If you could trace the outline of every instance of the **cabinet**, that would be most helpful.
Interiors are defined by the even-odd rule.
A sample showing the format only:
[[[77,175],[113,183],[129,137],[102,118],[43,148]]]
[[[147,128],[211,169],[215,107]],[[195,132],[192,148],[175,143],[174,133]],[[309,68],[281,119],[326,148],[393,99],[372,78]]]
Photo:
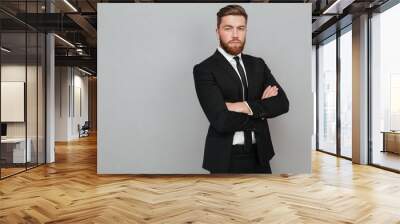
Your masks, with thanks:
[[[400,154],[400,131],[388,131],[386,132],[382,132],[383,134],[383,152],[390,152]]]

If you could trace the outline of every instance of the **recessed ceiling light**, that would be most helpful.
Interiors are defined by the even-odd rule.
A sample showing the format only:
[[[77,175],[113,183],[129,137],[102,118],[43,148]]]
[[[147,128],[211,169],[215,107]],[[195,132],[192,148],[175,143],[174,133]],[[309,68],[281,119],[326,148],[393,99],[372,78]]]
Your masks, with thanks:
[[[56,34],[54,34],[55,36],[56,37],[68,45],[74,48],[75,48],[75,45],[74,45],[65,39],[60,36]]]
[[[1,51],[3,51],[7,53],[10,53],[12,51],[4,47],[1,47]]]
[[[69,0],[64,0],[64,1],[73,11],[78,12],[78,10],[69,2],[67,1]]]
[[[322,14],[324,14],[333,13],[331,12],[332,10],[333,9],[338,6],[338,5],[341,0],[337,0],[332,4],[325,10],[324,11]],[[338,10],[337,9],[333,11],[335,12],[334,13]]]
[[[89,75],[92,76],[92,74],[87,71],[82,69],[78,67],[78,71],[79,70],[84,73]]]

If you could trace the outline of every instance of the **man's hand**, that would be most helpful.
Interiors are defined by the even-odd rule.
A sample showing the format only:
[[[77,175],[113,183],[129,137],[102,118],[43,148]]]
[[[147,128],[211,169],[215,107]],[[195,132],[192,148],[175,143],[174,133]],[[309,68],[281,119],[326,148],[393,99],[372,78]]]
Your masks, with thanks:
[[[264,91],[261,99],[264,99],[275,96],[278,94],[278,88],[275,86],[271,86],[269,85]]]
[[[251,114],[251,112],[247,105],[243,102],[236,102],[234,103],[226,102],[226,105],[229,111],[237,112],[242,113]]]

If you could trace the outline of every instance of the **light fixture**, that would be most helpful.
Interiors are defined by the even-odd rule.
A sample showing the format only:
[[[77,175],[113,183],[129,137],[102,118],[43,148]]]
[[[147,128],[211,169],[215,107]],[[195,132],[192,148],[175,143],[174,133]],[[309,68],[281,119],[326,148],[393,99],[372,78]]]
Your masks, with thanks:
[[[332,12],[331,13],[332,9],[334,9],[339,3],[340,1],[341,3],[341,0],[337,0],[332,4],[325,10],[324,11],[322,14],[331,14]],[[336,12],[338,10],[335,10],[335,14]]]
[[[84,54],[83,49],[79,48],[77,48],[76,51],[79,55],[83,55]]]
[[[64,1],[73,11],[78,12],[78,10],[69,2],[67,1],[69,0],[64,0]]]
[[[75,48],[75,45],[74,45],[65,39],[60,36],[56,34],[54,34],[56,37],[68,45],[74,48]]]
[[[4,47],[1,47],[1,51],[3,51],[7,53],[10,53],[12,51]]]
[[[90,75],[88,76],[92,76],[92,74],[87,71],[82,69],[78,67],[78,71],[79,70],[84,73]]]

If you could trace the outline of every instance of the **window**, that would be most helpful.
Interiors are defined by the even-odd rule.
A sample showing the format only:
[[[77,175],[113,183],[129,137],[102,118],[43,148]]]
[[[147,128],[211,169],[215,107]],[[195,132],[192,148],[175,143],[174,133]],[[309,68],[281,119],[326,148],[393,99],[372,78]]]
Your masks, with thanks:
[[[340,155],[350,158],[352,157],[352,37],[351,26],[349,26],[348,30],[344,30],[342,35],[340,37],[340,123],[340,142],[341,144],[340,149]]]
[[[336,153],[336,40],[334,35],[329,42],[329,40],[325,43],[319,46],[318,51],[318,63],[319,67],[318,72],[318,119],[318,149],[332,153]]]
[[[372,43],[371,56],[372,60],[371,69],[371,109],[370,113],[372,125],[371,123],[372,152],[371,156],[373,164],[382,166],[393,169],[400,170],[400,99],[400,65],[399,61],[400,43],[400,33],[398,27],[400,19],[400,5],[397,5],[379,14],[375,14],[371,20],[371,36]]]

